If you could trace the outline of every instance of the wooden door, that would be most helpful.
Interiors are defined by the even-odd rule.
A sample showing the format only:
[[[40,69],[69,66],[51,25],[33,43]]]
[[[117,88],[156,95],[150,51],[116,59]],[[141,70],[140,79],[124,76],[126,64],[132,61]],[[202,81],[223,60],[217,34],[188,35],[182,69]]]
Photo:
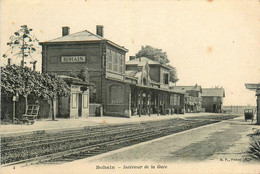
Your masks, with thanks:
[[[77,95],[79,96],[78,99],[78,116],[81,117],[82,115],[82,94],[80,93]]]

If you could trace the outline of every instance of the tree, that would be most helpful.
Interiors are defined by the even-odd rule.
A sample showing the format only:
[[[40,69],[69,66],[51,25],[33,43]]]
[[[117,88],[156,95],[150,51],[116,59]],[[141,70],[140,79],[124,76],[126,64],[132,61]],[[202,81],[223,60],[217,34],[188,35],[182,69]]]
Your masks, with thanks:
[[[145,46],[146,47],[142,46],[142,49],[136,53],[136,56],[137,58],[142,57],[146,57],[155,61],[157,61],[161,63],[162,64],[164,64],[169,63],[168,56],[167,58],[167,53],[162,51],[162,49],[155,48],[147,45]]]
[[[136,53],[136,58],[145,57],[158,62],[161,64],[166,65],[170,70],[170,81],[174,83],[178,81],[179,79],[177,77],[177,72],[176,68],[168,64],[169,62],[167,55],[167,53],[162,51],[162,49],[155,48],[147,45],[145,46],[146,47],[142,46],[142,49]]]
[[[177,76],[177,72],[176,68],[170,65],[166,65],[170,68],[170,81],[174,83],[178,81],[179,80]]]
[[[50,99],[51,101],[52,113],[52,118],[54,121],[53,102],[56,97],[68,96],[69,92],[69,88],[65,81],[57,76],[56,74],[40,74],[39,72],[33,71],[30,68],[13,65],[7,65],[9,66],[1,67],[1,92],[2,94],[13,95],[21,95],[25,97],[26,103],[26,108],[27,106],[27,99],[28,95],[33,94],[38,97],[45,99]]]
[[[31,35],[31,33],[32,29],[28,28],[27,25],[23,25],[17,32],[14,32],[14,35],[10,36],[9,41],[7,44],[9,46],[9,50],[4,54],[3,55],[4,58],[11,56],[14,58],[16,56],[22,57],[21,66],[24,67],[25,62],[24,58],[30,56],[32,59],[32,53],[39,51],[38,39],[33,35]]]
[[[57,76],[56,74],[42,74],[41,79],[41,81],[42,85],[40,86],[38,84],[38,91],[40,91],[41,92],[37,95],[40,97],[42,97],[46,99],[50,99],[51,101],[52,119],[53,120],[55,120],[54,111],[54,105],[53,107],[54,101],[57,97],[68,96],[69,92],[69,88],[65,81]],[[41,88],[40,90],[39,87]]]
[[[90,71],[91,73],[92,69],[87,69],[89,68],[85,67],[81,69],[80,70],[79,72],[73,71],[75,70],[71,71],[70,76],[73,77],[78,78],[84,81],[85,82],[90,82],[90,78],[89,73]],[[96,100],[96,88],[95,84],[91,84],[93,85],[89,86],[89,92],[90,98],[90,102],[94,102],[95,104]]]
[[[89,71],[87,67],[83,67],[85,68],[81,69],[78,75],[79,78],[86,82],[89,82],[90,78],[89,80],[90,76],[89,78]]]
[[[11,66],[1,67],[1,92],[6,94],[17,95],[22,95],[25,99],[25,106],[27,107],[28,104],[27,99],[28,95],[32,93],[36,83],[37,85],[37,80],[35,77],[37,73],[29,68],[27,67],[22,67],[14,65]]]
[[[89,73],[89,69],[86,67],[83,68],[79,70],[81,71],[77,72],[73,70],[72,72],[71,70],[70,76],[73,77],[78,78],[84,81],[85,82],[89,82],[90,78]]]

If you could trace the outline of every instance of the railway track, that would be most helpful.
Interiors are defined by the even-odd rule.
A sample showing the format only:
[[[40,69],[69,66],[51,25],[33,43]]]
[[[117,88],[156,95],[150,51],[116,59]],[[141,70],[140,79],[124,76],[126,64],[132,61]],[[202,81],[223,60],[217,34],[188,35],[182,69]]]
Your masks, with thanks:
[[[19,164],[31,163],[35,164],[39,163],[48,162],[72,161],[76,159],[85,158],[103,153],[142,142],[190,129],[208,124],[219,122],[221,120],[203,120],[195,119],[191,120],[175,119],[171,119],[169,120],[155,121],[136,124],[116,125],[103,127],[87,128],[79,130],[62,132],[51,134],[44,134],[37,136],[33,135],[9,138],[2,138],[3,142],[1,145],[1,163],[4,166]]]
[[[27,135],[15,137],[16,138],[10,137],[3,137],[1,140],[1,148],[7,148],[5,147],[16,145],[23,144],[23,145],[27,143],[27,144],[41,141],[55,140],[62,139],[63,137],[67,138],[71,137],[75,137],[75,135],[81,134],[84,132],[83,131],[88,134],[96,134],[103,133],[109,131],[113,131],[113,130],[117,131],[121,129],[131,129],[133,125],[134,124],[127,124],[123,125],[114,125],[108,126],[90,127],[86,127],[82,130],[83,129],[77,130],[63,131],[59,133],[53,134],[55,133],[48,134],[44,133],[40,133],[37,135]],[[148,123],[140,123],[140,125],[150,124],[149,125],[149,126],[153,126],[154,123],[150,122]],[[159,126],[158,122],[155,126]],[[138,126],[138,124],[134,125],[137,126]]]
[[[6,150],[10,148],[10,147],[17,148],[22,145],[23,145],[24,148],[26,145],[32,146],[33,143],[38,143],[36,144],[54,141],[57,141],[65,139],[66,140],[72,138],[74,139],[83,138],[82,136],[85,135],[86,137],[99,135],[103,133],[110,134],[108,133],[113,133],[123,131],[133,130],[133,124],[128,124],[130,125],[123,125],[103,127],[102,126],[94,128],[95,129],[88,129],[84,128],[83,130],[78,130],[70,132],[67,131],[55,134],[51,133],[52,134],[34,135],[29,135],[32,137],[21,136],[14,138],[10,137],[6,138],[2,138],[1,147],[1,149],[5,149]],[[135,124],[135,129],[149,126],[151,128],[161,126],[167,126],[164,122],[162,123],[158,123],[148,122],[150,123],[145,123]],[[175,119],[176,123],[187,122],[187,121],[180,119]],[[172,124],[173,123],[169,123],[168,125]]]

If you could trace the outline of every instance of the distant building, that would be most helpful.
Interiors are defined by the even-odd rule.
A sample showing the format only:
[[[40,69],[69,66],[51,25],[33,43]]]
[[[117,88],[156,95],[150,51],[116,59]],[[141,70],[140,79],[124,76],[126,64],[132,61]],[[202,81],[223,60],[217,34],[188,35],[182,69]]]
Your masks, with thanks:
[[[171,83],[170,88],[180,92],[185,93],[185,111],[188,112],[200,112],[201,110],[202,104],[202,100],[201,93],[202,95],[202,90],[201,86],[198,86],[197,84],[193,86],[175,86],[172,84]]]
[[[239,114],[244,115],[244,110],[247,109],[253,109],[254,111],[256,110],[256,106],[240,106],[234,105],[231,105],[227,106],[222,106],[222,113],[228,113]]]
[[[202,91],[202,108],[204,108],[206,112],[220,113],[222,109],[223,101],[223,97],[225,97],[225,93],[224,88],[220,87],[222,88],[203,88]]]

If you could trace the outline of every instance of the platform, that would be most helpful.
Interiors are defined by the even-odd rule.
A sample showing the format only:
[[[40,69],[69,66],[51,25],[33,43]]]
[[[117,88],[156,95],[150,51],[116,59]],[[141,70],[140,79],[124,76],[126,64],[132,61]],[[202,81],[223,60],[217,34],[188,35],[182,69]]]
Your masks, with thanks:
[[[59,131],[73,129],[78,129],[90,126],[97,126],[117,124],[121,124],[139,122],[152,121],[156,121],[166,119],[179,118],[183,118],[195,116],[199,116],[218,115],[215,113],[185,113],[187,114],[163,115],[158,115],[160,116],[154,115],[149,116],[147,115],[142,115],[141,117],[137,116],[133,116],[129,118],[115,117],[111,117],[107,116],[99,117],[78,118],[64,119],[58,118],[54,121],[50,120],[52,119],[37,120],[33,125],[21,124],[15,125],[17,124],[9,124],[7,125],[1,124],[1,135],[2,137],[15,135],[22,134],[28,134],[41,131]]]

